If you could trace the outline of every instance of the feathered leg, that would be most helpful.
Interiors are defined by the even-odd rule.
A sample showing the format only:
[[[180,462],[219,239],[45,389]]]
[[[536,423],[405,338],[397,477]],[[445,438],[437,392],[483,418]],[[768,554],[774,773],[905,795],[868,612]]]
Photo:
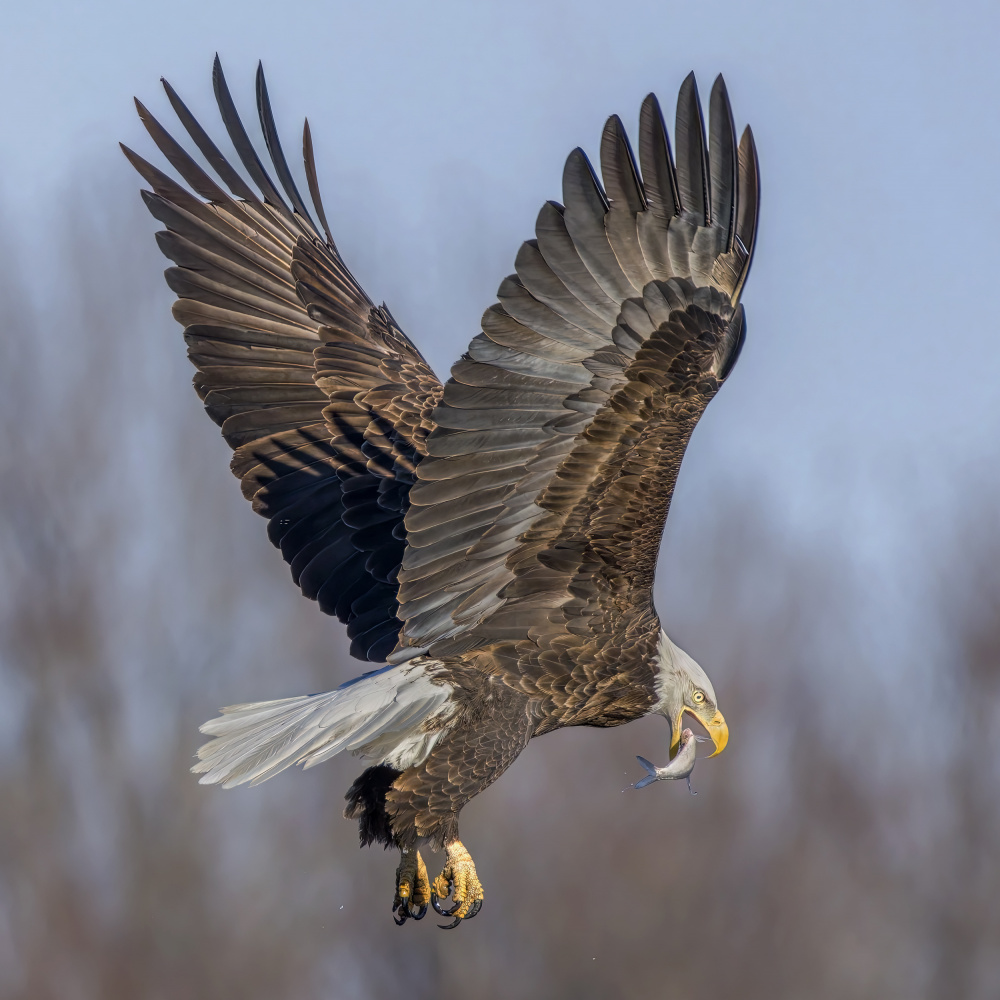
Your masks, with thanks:
[[[409,768],[393,780],[385,795],[385,809],[398,845],[415,850],[419,846],[445,847],[446,864],[431,886],[430,902],[438,913],[454,919],[443,927],[451,928],[479,913],[484,895],[471,855],[458,837],[458,816],[464,804],[487,787],[515,760],[530,738],[531,724],[526,697],[490,677],[470,700],[457,722],[420,765]],[[452,908],[445,909],[441,902],[451,896]]]

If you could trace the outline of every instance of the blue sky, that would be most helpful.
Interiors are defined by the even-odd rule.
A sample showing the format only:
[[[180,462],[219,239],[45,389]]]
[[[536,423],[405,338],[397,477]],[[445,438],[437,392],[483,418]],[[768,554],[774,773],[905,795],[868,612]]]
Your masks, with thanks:
[[[995,372],[1000,355],[989,298],[995,283],[1000,206],[997,190],[1000,7],[986,3],[618,2],[342,3],[204,2],[75,4],[43,1],[7,8],[0,46],[0,92],[5,138],[0,154],[0,195],[8,225],[22,231],[26,254],[43,260],[47,227],[58,226],[60,197],[81,177],[97,177],[110,198],[133,199],[138,183],[114,147],[120,138],[149,156],[154,152],[130,105],[135,93],[167,122],[170,116],[157,79],[164,74],[215,131],[209,73],[217,49],[249,123],[255,60],[263,59],[286,148],[296,148],[302,115],[310,116],[329,214],[340,248],[374,299],[384,300],[442,373],[468,342],[544,199],[559,196],[562,160],[576,144],[596,155],[603,120],[618,111],[633,132],[641,99],[653,89],[669,109],[683,75],[694,68],[704,96],[719,70],[726,76],[738,124],[752,123],[761,157],[763,204],[757,256],[745,296],[750,337],[740,365],[698,430],[678,492],[674,523],[706,490],[754,488],[772,498],[778,517],[803,530],[851,538],[894,560],[905,537],[932,532],[957,499],[992,486],[1000,418]]]

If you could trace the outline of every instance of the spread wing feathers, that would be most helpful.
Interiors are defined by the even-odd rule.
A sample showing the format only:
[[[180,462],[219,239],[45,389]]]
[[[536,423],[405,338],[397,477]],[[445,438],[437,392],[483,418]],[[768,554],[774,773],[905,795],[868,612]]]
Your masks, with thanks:
[[[756,156],[749,127],[737,148],[725,83],[718,77],[710,101],[710,143],[706,139],[693,74],[683,82],[677,106],[675,161],[657,101],[651,94],[642,105],[639,139],[641,175],[619,118],[608,120],[601,143],[603,189],[582,150],[574,150],[565,164],[562,205],[549,201],[537,216],[536,238],[524,244],[469,350],[451,371],[404,518],[408,543],[399,577],[400,616],[406,622],[393,661],[430,649],[439,656],[500,639],[523,638],[529,625],[547,633],[556,617],[572,614],[577,629],[602,607],[587,603],[623,586],[648,587],[674,477],[693,425],[736,359],[744,329],[738,299],[750,264],[756,228],[758,192]]]
[[[163,86],[181,124],[215,175],[211,176],[137,100],[139,114],[154,142],[187,186],[178,183],[130,150],[124,152],[152,189],[142,193],[151,213],[167,227],[156,235],[160,248],[176,264],[165,272],[168,284],[179,295],[172,312],[184,328],[197,392],[234,451],[232,467],[254,509],[269,519],[268,536],[280,549],[302,591],[347,624],[354,656],[380,662],[394,646],[401,623],[396,617],[396,576],[402,554],[401,528],[414,466],[422,453],[441,385],[385,307],[375,307],[346,267],[332,241],[319,195],[308,127],[303,148],[308,188],[323,237],[294,181],[278,137],[261,68],[257,74],[257,106],[276,185],[247,135],[216,57],[213,82],[224,126],[252,185],[227,160],[167,82]]]
[[[648,683],[652,685],[652,583],[663,529],[681,461],[697,421],[736,361],[745,335],[744,311],[715,287],[696,286],[686,278],[651,282],[629,310],[621,330],[636,342],[624,379],[573,444],[557,473],[535,501],[543,513],[525,534],[520,548],[506,560],[512,579],[499,594],[504,603],[474,630],[480,643],[529,636],[532,641],[521,646],[519,686],[549,705],[542,715],[577,721],[610,720],[642,705],[632,705],[638,690],[623,675],[623,664],[649,670]]]
[[[203,775],[199,783],[231,787],[248,782],[255,785],[297,762],[308,768],[345,750],[403,770],[424,760],[447,729],[455,710],[451,686],[436,679],[434,662],[418,661],[401,666],[384,668],[345,683],[331,692],[227,707],[220,716],[201,725],[201,732],[215,737],[198,750],[199,761],[191,769]]]

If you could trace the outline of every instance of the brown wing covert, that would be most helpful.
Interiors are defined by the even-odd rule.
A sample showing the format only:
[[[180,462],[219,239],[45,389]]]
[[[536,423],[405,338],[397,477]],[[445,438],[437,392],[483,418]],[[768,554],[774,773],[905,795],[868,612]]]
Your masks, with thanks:
[[[393,659],[402,660],[423,649],[441,655],[569,628],[588,633],[588,617],[610,629],[608,598],[623,584],[619,568],[634,559],[628,578],[638,601],[648,588],[673,482],[694,423],[733,366],[742,343],[744,324],[739,298],[752,258],[758,207],[757,161],[749,127],[737,147],[726,87],[719,76],[711,94],[709,143],[693,76],[686,78],[678,99],[674,159],[657,99],[650,94],[642,106],[639,137],[640,172],[619,118],[609,118],[600,144],[604,188],[581,149],[570,154],[563,175],[563,206],[549,201],[538,214],[535,239],[525,243],[466,355],[452,368],[405,517],[408,544],[399,578],[403,631]]]

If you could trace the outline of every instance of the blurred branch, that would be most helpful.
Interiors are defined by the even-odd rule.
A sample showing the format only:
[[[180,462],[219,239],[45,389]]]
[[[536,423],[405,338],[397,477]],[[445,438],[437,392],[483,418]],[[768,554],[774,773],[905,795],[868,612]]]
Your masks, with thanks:
[[[953,754],[913,760],[891,747],[911,727],[939,723],[896,710],[882,694],[913,674],[909,649],[890,665],[874,664],[869,625],[881,614],[848,545],[806,545],[775,524],[742,484],[739,502],[700,511],[670,555],[683,570],[683,590],[667,575],[667,622],[713,674],[735,737],[727,755],[695,769],[696,799],[679,786],[622,794],[635,754],[666,742],[655,719],[616,731],[560,733],[535,742],[508,775],[468,808],[464,829],[486,882],[489,903],[474,925],[447,936],[425,923],[397,930],[389,918],[394,859],[379,852],[358,853],[354,828],[340,818],[342,795],[359,764],[342,760],[241,793],[199,787],[188,771],[199,723],[221,703],[322,689],[361,669],[348,663],[340,629],[301,599],[225,469],[227,452],[193,396],[148,229],[128,188],[128,206],[98,187],[67,201],[44,285],[24,274],[15,233],[0,248],[0,560],[0,997],[117,998],[435,997],[677,996],[724,992],[742,998],[985,998],[995,996],[1000,889],[993,851],[998,839],[997,715],[1000,649],[1000,536],[992,526],[956,543],[928,573],[952,580],[948,595],[913,613],[914,649],[938,635],[953,657],[940,668],[967,736]]]

